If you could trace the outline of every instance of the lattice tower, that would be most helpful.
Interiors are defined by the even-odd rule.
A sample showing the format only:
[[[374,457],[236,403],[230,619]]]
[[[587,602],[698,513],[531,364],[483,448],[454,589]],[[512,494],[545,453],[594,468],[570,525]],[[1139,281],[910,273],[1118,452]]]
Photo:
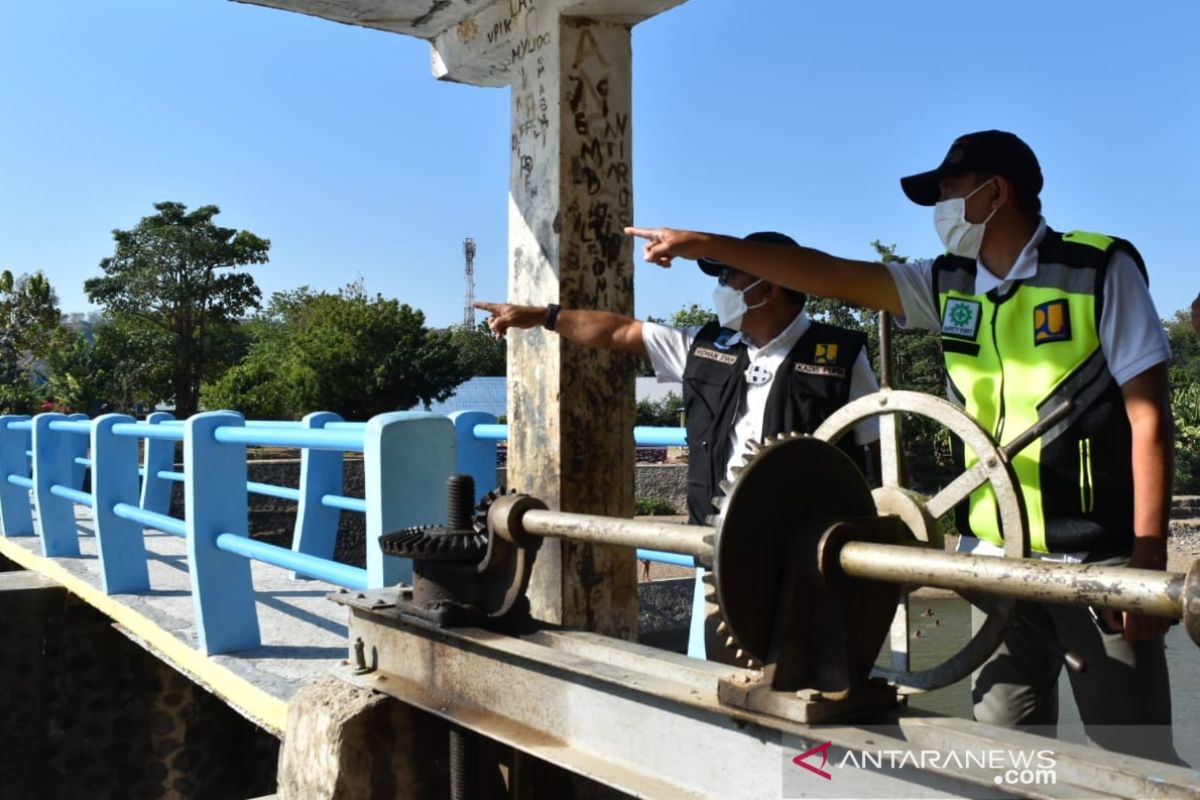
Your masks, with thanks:
[[[476,252],[476,246],[474,240],[469,237],[464,240],[463,247],[465,262],[465,272],[466,288],[463,323],[464,327],[468,330],[475,330],[475,310],[473,306],[474,298],[474,259]]]

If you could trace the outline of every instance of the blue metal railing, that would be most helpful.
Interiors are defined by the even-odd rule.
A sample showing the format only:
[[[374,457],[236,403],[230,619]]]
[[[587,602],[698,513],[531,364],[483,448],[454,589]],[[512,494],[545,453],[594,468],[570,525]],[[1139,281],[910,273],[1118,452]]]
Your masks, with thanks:
[[[93,420],[50,413],[34,417],[0,416],[0,528],[6,537],[38,536],[45,556],[80,556],[75,506],[93,508],[97,557],[103,590],[109,593],[149,592],[145,528],[184,538],[189,541],[189,569],[201,648],[214,654],[257,647],[260,641],[249,562],[258,561],[357,590],[411,580],[411,563],[384,555],[378,546],[368,547],[366,568],[339,563],[333,557],[340,512],[364,513],[369,542],[397,528],[444,522],[446,478],[454,471],[454,428],[446,417],[425,413],[400,412],[380,415],[367,422],[346,422],[327,412],[311,414],[302,421],[246,421],[234,412],[213,412],[178,421],[158,412],[141,423],[126,415],[106,415]],[[263,494],[298,503],[292,549],[248,538],[248,494]],[[295,447],[302,453],[298,488],[247,480],[247,446]],[[362,452],[367,479],[365,497],[343,496],[343,454]],[[201,499],[184,518],[170,516],[171,488],[179,482]],[[184,443],[182,470],[174,467],[177,443]],[[91,491],[82,489],[91,470]]]
[[[260,645],[250,561],[257,561],[352,589],[374,588],[411,580],[411,563],[384,555],[377,544],[381,534],[405,527],[444,522],[446,477],[454,473],[472,473],[480,496],[496,485],[496,442],[507,439],[508,430],[488,414],[462,411],[448,418],[426,413],[399,412],[381,415],[367,422],[347,422],[328,412],[311,413],[302,421],[245,420],[234,412],[207,412],[182,421],[159,412],[142,421],[112,413],[93,420],[50,413],[29,417],[0,416],[0,527],[6,537],[38,536],[45,556],[80,556],[75,506],[93,509],[97,557],[103,589],[109,593],[149,592],[145,528],[188,540],[189,570],[200,646],[209,654],[252,648]],[[298,503],[291,549],[248,538],[248,497],[257,493]],[[281,486],[247,479],[246,447],[271,446],[299,449],[301,457],[299,486]],[[339,563],[333,557],[340,512],[364,513],[368,540],[366,568]],[[365,497],[343,496],[343,457],[346,452],[363,453]],[[681,445],[683,429],[636,428],[634,434],[638,446]],[[170,516],[172,486],[182,482],[196,499],[185,518]],[[690,557],[639,550],[638,557],[691,566]],[[184,444],[182,470],[174,465],[179,442]],[[90,470],[90,492],[83,489]]]
[[[496,423],[494,416],[480,412],[460,412],[451,416],[456,425],[458,472],[473,475],[478,492],[483,493],[495,484],[496,443],[508,440],[508,425]],[[665,428],[638,426],[633,429],[635,446],[649,447],[686,446],[686,430],[682,428]],[[637,555],[638,559],[689,567],[695,566],[693,557],[653,550],[639,549]]]

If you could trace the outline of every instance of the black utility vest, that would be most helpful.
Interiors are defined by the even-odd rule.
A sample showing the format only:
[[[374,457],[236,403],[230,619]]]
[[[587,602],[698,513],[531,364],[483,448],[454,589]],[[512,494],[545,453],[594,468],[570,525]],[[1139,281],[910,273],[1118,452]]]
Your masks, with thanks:
[[[713,321],[698,332],[688,356],[683,377],[683,388],[689,456],[688,510],[692,524],[703,524],[714,511],[712,503],[729,462],[733,426],[744,398],[746,384],[744,373],[750,362],[746,345],[740,343],[730,346],[724,344],[734,333]],[[813,321],[778,369],[770,389],[762,427],[763,438],[786,432],[810,433],[849,400],[853,366],[866,345],[865,334]],[[861,446],[855,446],[853,433],[846,434],[838,444],[862,469],[864,462]]]

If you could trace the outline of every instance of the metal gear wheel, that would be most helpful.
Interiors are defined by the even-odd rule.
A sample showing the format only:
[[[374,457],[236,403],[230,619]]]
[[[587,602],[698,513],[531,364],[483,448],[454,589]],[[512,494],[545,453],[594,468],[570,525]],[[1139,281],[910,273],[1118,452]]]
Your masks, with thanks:
[[[482,559],[487,550],[487,535],[472,530],[464,532],[441,526],[415,526],[397,531],[380,537],[381,548],[386,554],[418,560],[474,563]]]
[[[711,660],[757,670],[762,667],[762,656],[757,657],[739,641],[732,628],[723,615],[716,580],[712,571],[707,571],[702,579],[705,602],[705,625],[706,655]],[[763,441],[749,440],[740,463],[730,469],[734,481],[722,480],[719,485],[720,493],[711,500],[716,513],[706,521],[714,527],[720,528],[725,508],[734,487],[741,482],[741,476],[745,471],[765,449],[789,440],[807,436],[798,432],[787,432],[765,437]]]
[[[830,517],[874,516],[875,510],[867,484],[855,464],[840,450],[807,434],[783,433],[749,444],[741,465],[732,469],[734,480],[721,482],[722,494],[713,500],[719,512],[715,521],[714,572],[706,576],[706,630],[716,634],[706,637],[710,643],[717,635],[736,665],[755,668],[766,662],[780,583],[779,558],[781,538],[802,533],[811,521],[824,527]]]

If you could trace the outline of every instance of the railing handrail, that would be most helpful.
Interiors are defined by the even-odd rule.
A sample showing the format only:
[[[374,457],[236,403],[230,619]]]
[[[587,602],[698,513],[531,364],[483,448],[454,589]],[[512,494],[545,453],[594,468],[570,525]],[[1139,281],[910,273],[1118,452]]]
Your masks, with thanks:
[[[281,430],[269,428],[237,426],[218,427],[214,432],[214,438],[220,443],[259,446],[291,447],[352,452],[362,452],[364,447],[363,434],[350,431],[343,432],[312,429]]]
[[[667,447],[671,446],[686,447],[686,428],[680,427],[634,426],[633,431],[635,445],[646,447]],[[508,425],[500,423],[484,423],[474,425],[471,432],[477,441],[508,441]]]

